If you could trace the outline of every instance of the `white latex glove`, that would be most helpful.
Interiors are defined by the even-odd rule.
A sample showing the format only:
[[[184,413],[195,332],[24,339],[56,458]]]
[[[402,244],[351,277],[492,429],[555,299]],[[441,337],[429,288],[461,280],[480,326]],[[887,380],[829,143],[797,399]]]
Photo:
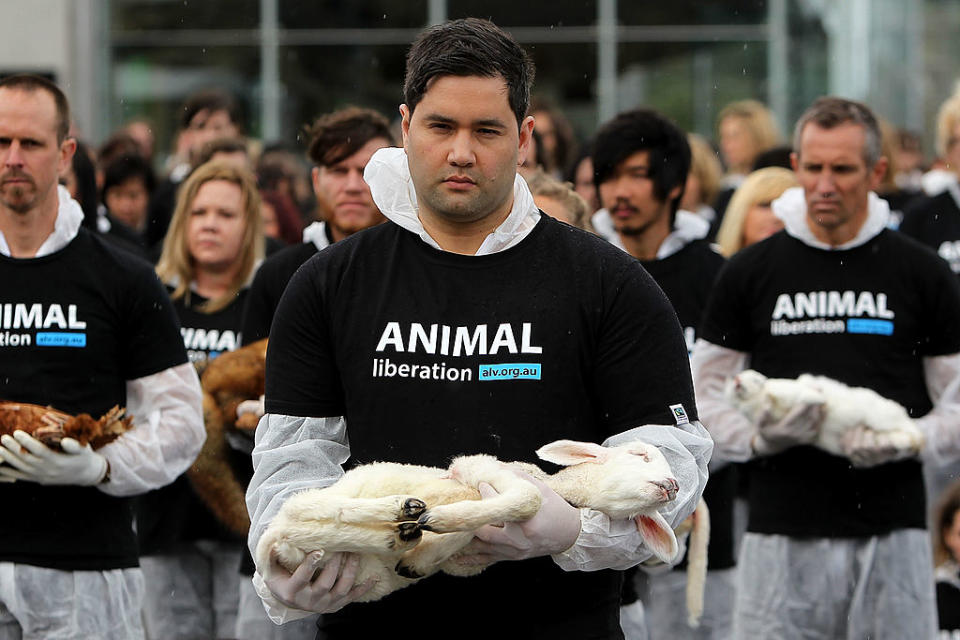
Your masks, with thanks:
[[[822,403],[801,403],[796,406],[779,421],[773,421],[767,411],[760,415],[757,421],[757,431],[752,440],[752,447],[757,454],[762,456],[775,454],[797,445],[811,444],[816,440],[823,417],[824,408]]]
[[[861,425],[848,431],[844,435],[842,443],[844,453],[851,461],[854,467],[861,468],[870,467],[906,458],[915,457],[919,452],[916,444],[904,438],[897,439],[893,433],[873,430],[865,426]]]
[[[282,567],[275,559],[271,558],[271,578],[264,582],[278,600],[284,605],[291,608],[319,613],[331,613],[337,611],[362,596],[374,586],[376,580],[370,579],[361,585],[354,585],[359,563],[359,555],[340,552],[329,554],[327,563],[319,573],[317,569],[324,557],[320,552],[314,552],[307,555],[299,566],[292,574]]]
[[[523,522],[508,522],[501,525],[487,525],[477,531],[474,538],[460,554],[457,561],[467,565],[484,565],[503,560],[518,560],[560,553],[570,548],[578,540],[581,525],[580,510],[573,506],[542,482],[522,472],[517,472],[540,489],[542,500],[541,507],[533,517]],[[479,483],[481,497],[486,498],[498,495],[495,489],[487,483]]]
[[[265,396],[262,394],[258,400],[247,400],[240,403],[237,406],[236,412],[238,417],[248,413],[253,413],[259,418],[263,416],[265,412],[264,406],[265,400]]]
[[[63,438],[61,442],[62,452],[52,449],[23,431],[17,430],[12,437],[7,435],[0,436],[0,457],[7,466],[0,465],[0,475],[7,479],[31,481],[46,485],[70,485],[87,486],[99,484],[107,474],[108,466],[106,458],[92,450],[89,444],[82,446],[74,438]]]

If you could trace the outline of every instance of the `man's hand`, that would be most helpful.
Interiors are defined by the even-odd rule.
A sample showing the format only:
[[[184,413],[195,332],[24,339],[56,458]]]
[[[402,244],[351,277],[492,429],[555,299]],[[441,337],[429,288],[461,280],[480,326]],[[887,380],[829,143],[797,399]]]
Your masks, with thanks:
[[[573,506],[542,482],[522,472],[515,472],[534,483],[541,491],[542,501],[539,511],[529,520],[522,522],[506,522],[502,526],[488,525],[478,530],[470,544],[461,552],[458,561],[464,564],[486,565],[503,560],[518,560],[560,553],[570,548],[576,541],[580,533],[580,510]],[[483,498],[495,496],[497,492],[489,484],[481,483],[479,489]]]
[[[861,468],[870,467],[919,455],[918,445],[903,438],[901,443],[890,432],[876,431],[862,424],[846,432],[841,443],[844,453],[851,461],[854,467]]]
[[[372,578],[359,585],[355,584],[359,563],[359,555],[340,552],[329,554],[327,564],[317,573],[318,568],[324,555],[316,551],[307,555],[297,569],[291,574],[278,563],[275,558],[271,558],[271,578],[264,583],[283,605],[291,608],[319,613],[332,613],[351,603],[369,591],[377,582]]]
[[[7,481],[25,480],[47,485],[70,485],[87,486],[99,484],[106,475],[108,467],[106,458],[92,450],[89,444],[82,446],[74,438],[63,438],[61,442],[62,452],[50,448],[23,431],[17,430],[12,437],[8,435],[0,436],[0,458],[6,465],[0,465],[0,477]]]
[[[764,412],[757,420],[757,431],[752,440],[753,450],[759,455],[773,455],[794,446],[814,443],[816,439],[823,419],[824,406],[820,403],[801,403],[796,406],[779,421],[773,421],[768,412]]]

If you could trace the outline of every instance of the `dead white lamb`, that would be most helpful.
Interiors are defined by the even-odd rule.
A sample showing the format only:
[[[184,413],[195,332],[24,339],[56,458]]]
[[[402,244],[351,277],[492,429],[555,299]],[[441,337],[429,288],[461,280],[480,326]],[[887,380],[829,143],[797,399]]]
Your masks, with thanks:
[[[543,481],[574,506],[594,508],[615,519],[633,518],[650,551],[668,563],[679,553],[676,536],[657,509],[675,498],[679,487],[662,453],[654,446],[636,441],[613,447],[561,440],[542,447],[536,452],[541,459],[567,466],[551,476],[532,464],[517,463],[505,465],[487,454],[459,457],[446,469],[391,463],[375,463],[354,468],[329,487],[304,491],[289,498],[261,537],[256,552],[257,566],[266,579],[270,578],[271,556],[288,571],[293,571],[309,552],[319,551],[323,554],[342,551],[360,554],[357,584],[374,577],[376,584],[361,600],[372,601],[439,571],[462,576],[477,574],[485,567],[458,563],[458,553],[473,539],[474,531],[487,524],[523,521],[533,516],[540,508],[541,496],[537,486],[513,471],[517,468]],[[477,486],[482,482],[489,483],[499,494],[482,500]]]
[[[729,402],[754,422],[766,411],[773,420],[779,420],[800,403],[823,404],[824,414],[815,445],[835,455],[846,456],[843,445],[845,434],[858,427],[885,433],[897,448],[919,452],[924,444],[922,435],[901,405],[880,395],[873,390],[861,387],[851,387],[827,377],[802,374],[796,379],[768,378],[757,371],[748,369],[727,381],[725,395]]]

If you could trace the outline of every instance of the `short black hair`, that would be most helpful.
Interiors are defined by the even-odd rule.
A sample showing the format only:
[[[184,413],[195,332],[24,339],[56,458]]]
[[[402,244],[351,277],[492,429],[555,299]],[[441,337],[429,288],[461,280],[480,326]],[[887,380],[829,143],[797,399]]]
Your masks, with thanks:
[[[613,177],[619,165],[632,154],[645,150],[649,155],[649,176],[653,182],[655,196],[662,201],[667,200],[670,191],[679,185],[680,193],[670,202],[672,213],[677,212],[691,164],[691,150],[685,133],[663,115],[651,109],[636,109],[619,114],[602,126],[597,133],[593,143],[594,182],[598,189],[602,183]]]
[[[221,111],[226,111],[230,120],[239,130],[243,131],[242,116],[239,104],[232,95],[224,91],[216,89],[200,91],[189,96],[181,107],[180,129],[187,129],[195,116],[200,112],[205,110],[211,113]]]
[[[519,126],[527,115],[535,72],[534,65],[530,57],[514,38],[488,20],[473,18],[464,18],[429,27],[420,34],[407,54],[404,88],[404,100],[411,114],[426,93],[431,81],[438,76],[460,76],[503,77],[508,89],[508,101]]]
[[[380,113],[371,109],[351,106],[321,116],[310,126],[304,129],[309,140],[307,154],[314,164],[321,167],[328,167],[336,164],[351,156],[373,139],[381,138],[393,145],[395,141],[388,120]]]
[[[116,157],[108,163],[104,170],[104,178],[101,193],[103,201],[109,190],[133,178],[141,178],[148,195],[153,193],[156,182],[155,174],[149,162],[139,154],[125,154]]]
[[[15,89],[30,92],[41,90],[48,92],[54,100],[57,114],[56,133],[58,143],[62,143],[69,135],[71,120],[70,110],[68,101],[62,90],[51,81],[41,76],[30,74],[15,74],[0,79],[0,89]]]

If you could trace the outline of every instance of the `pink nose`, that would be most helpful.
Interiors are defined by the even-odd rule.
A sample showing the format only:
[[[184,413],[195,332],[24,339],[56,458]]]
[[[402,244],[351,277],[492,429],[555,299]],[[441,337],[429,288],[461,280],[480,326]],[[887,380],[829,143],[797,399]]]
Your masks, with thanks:
[[[664,493],[665,500],[669,501],[674,499],[679,489],[679,486],[677,482],[674,478],[667,478],[660,481],[652,481],[652,484],[656,485]]]

